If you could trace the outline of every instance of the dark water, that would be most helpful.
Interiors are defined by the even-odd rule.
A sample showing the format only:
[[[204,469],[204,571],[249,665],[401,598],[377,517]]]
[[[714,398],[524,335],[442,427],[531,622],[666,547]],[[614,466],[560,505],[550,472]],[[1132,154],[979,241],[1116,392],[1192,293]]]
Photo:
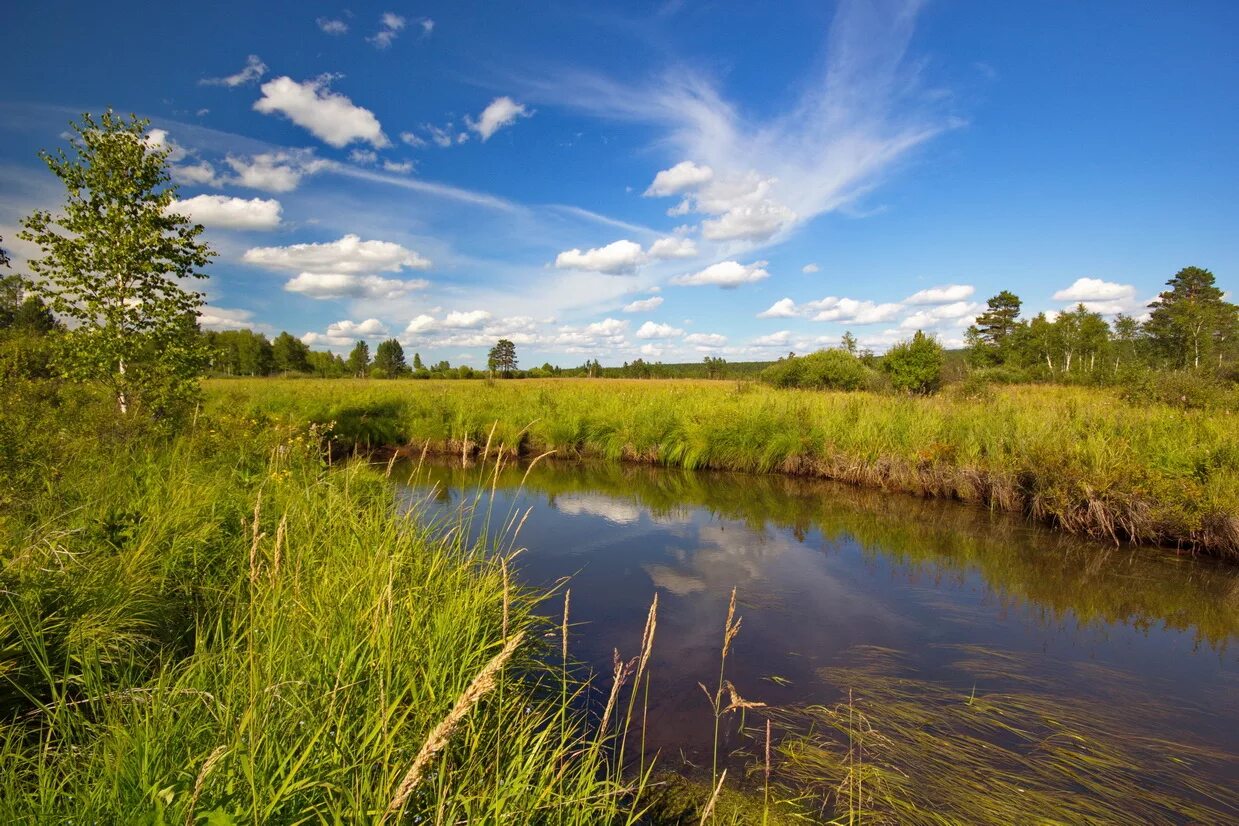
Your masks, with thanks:
[[[1113,704],[1117,685],[1174,714],[1131,720],[1133,732],[1156,736],[1199,739],[1229,756],[1239,752],[1239,569],[1149,549],[1120,548],[1079,540],[975,507],[796,479],[544,461],[533,468],[520,491],[524,467],[510,467],[497,478],[494,524],[514,509],[533,508],[519,535],[519,573],[525,583],[544,588],[570,577],[574,655],[608,676],[614,648],[627,658],[637,653],[648,606],[656,590],[660,601],[647,743],[650,747],[699,765],[711,749],[712,717],[698,682],[714,686],[728,596],[735,587],[743,622],[727,672],[743,696],[773,704],[829,703],[840,698],[823,669],[849,665],[870,645],[897,650],[918,679],[961,682],[960,690],[999,691],[1013,688],[1001,674],[961,675],[956,661],[980,649],[1020,658],[1023,685],[1088,703]],[[403,495],[445,514],[475,499],[484,472],[487,502],[492,480],[487,470],[432,463]],[[563,600],[556,597],[545,609],[557,617]]]

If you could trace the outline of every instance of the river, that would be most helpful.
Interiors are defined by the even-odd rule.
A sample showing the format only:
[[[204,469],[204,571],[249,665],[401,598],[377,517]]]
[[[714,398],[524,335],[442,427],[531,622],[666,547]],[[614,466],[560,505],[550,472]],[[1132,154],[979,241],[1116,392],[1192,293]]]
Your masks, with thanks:
[[[513,464],[494,477],[492,469],[457,461],[395,468],[397,477],[414,476],[401,490],[405,502],[447,522],[480,496],[474,531],[490,511],[492,527],[528,510],[517,544],[525,548],[515,563],[522,581],[536,588],[560,588],[542,607],[558,620],[564,588],[571,588],[571,653],[608,681],[614,649],[626,658],[637,655],[650,599],[660,597],[646,744],[669,767],[708,767],[714,720],[699,683],[715,686],[726,605],[735,587],[742,626],[727,662],[727,676],[745,698],[784,708],[846,700],[838,670],[872,662],[876,653],[896,659],[903,676],[967,694],[1023,691],[1097,710],[1096,720],[1122,719],[1122,709],[1131,708],[1129,729],[1103,735],[1188,740],[1221,754],[1194,773],[1222,785],[1239,764],[1239,568],[1158,549],[1119,547],[1083,540],[977,507],[795,478],[670,470],[645,466],[543,460],[531,469]],[[723,751],[745,747],[746,739],[727,728]]]

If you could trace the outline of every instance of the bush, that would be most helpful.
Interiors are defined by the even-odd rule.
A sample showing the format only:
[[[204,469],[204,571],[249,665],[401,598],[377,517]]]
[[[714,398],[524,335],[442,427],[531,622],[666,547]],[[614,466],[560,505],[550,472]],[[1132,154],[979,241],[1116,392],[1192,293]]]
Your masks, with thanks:
[[[858,390],[865,386],[871,371],[863,365],[858,358],[844,350],[832,349],[817,352],[801,357],[791,357],[780,360],[763,371],[762,378],[777,387],[791,387],[817,389]]]
[[[895,389],[920,394],[931,394],[941,386],[945,352],[942,346],[933,338],[918,330],[912,339],[898,344],[891,348],[882,360],[882,368],[888,374]]]
[[[1239,388],[1207,372],[1186,370],[1182,371],[1155,371],[1136,373],[1127,377],[1120,395],[1127,401],[1134,404],[1159,403],[1182,409],[1239,409]]]

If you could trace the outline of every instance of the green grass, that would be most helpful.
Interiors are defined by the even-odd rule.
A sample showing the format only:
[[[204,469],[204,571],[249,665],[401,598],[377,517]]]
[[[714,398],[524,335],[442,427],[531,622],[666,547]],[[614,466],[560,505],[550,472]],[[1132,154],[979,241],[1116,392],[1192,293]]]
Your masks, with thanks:
[[[315,434],[204,419],[193,433],[164,443],[108,445],[61,458],[47,494],[8,514],[0,591],[0,816],[3,822],[173,823],[414,822],[627,823],[640,814],[640,778],[620,777],[612,750],[626,719],[600,733],[576,701],[584,686],[545,661],[544,625],[532,611],[538,597],[510,584],[495,546],[463,546],[464,531],[398,514],[389,482],[363,464],[326,468]]]
[[[458,453],[479,451],[489,438],[506,453],[554,450],[563,457],[593,456],[682,467],[811,475],[921,495],[981,502],[997,510],[1020,512],[1074,533],[1105,539],[1169,545],[1239,559],[1239,428],[1233,411],[1181,410],[1162,405],[1130,405],[1108,390],[1046,386],[1004,387],[985,399],[777,390],[754,384],[699,381],[650,382],[617,380],[459,382],[259,380],[208,381],[209,409],[238,410],[279,421],[329,423],[343,448],[393,446]]]

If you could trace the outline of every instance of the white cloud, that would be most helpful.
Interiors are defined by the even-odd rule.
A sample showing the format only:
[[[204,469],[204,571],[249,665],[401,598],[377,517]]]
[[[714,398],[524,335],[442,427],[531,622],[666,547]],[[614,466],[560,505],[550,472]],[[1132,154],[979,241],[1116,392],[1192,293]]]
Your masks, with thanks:
[[[651,321],[647,321],[636,331],[636,337],[640,339],[661,339],[674,338],[683,335],[684,331],[666,324],[659,324]]]
[[[267,72],[268,68],[257,55],[249,55],[245,67],[235,74],[220,78],[206,78],[200,81],[200,85],[212,85],[225,86],[231,88],[250,83],[259,79]]]
[[[287,192],[296,189],[303,176],[316,173],[332,166],[331,162],[324,159],[315,158],[310,151],[278,151],[258,154],[247,158],[229,155],[225,160],[235,173],[235,177],[218,183],[230,183],[254,189],[273,192]]]
[[[457,311],[449,313],[443,320],[442,325],[448,328],[472,328],[479,327],[492,318],[491,312],[482,310],[473,310],[475,311],[461,312]]]
[[[610,336],[622,335],[628,329],[628,321],[616,319],[608,317],[602,321],[593,323],[589,325],[585,328],[585,332],[589,335]]]
[[[258,230],[273,229],[280,224],[282,207],[279,201],[272,199],[266,200],[257,198],[248,199],[206,194],[183,200],[174,201],[170,207],[171,211],[189,217],[192,221],[213,227]]]
[[[367,38],[367,41],[373,43],[377,49],[387,49],[397,37],[399,32],[405,28],[407,22],[405,18],[392,12],[385,12],[380,19],[380,29],[371,37]]]
[[[347,33],[349,29],[348,24],[342,20],[320,17],[315,21],[320,30],[331,35],[341,35]]]
[[[1105,281],[1100,279],[1083,277],[1078,279],[1069,287],[1055,292],[1053,296],[1054,300],[1068,302],[1107,301],[1112,301],[1135,298],[1136,290],[1134,286]]]
[[[354,322],[350,320],[343,320],[335,322],[329,325],[325,334],[308,333],[301,337],[304,342],[311,345],[321,343],[337,346],[342,346],[354,343],[358,339],[373,339],[387,337],[388,329],[377,318],[370,318],[360,322]]]
[[[302,272],[284,284],[285,291],[302,294],[315,299],[360,298],[389,301],[407,296],[411,292],[424,289],[430,285],[425,279],[395,279],[372,275],[359,275],[354,273]]]
[[[742,284],[755,282],[770,277],[765,268],[767,261],[758,261],[746,266],[732,260],[717,263],[695,273],[678,276],[672,279],[672,283],[687,286],[696,286],[715,285],[725,288],[733,288]]]
[[[216,169],[208,162],[202,161],[196,164],[170,165],[169,171],[174,182],[179,184],[205,186],[218,186],[221,182],[217,176]]]
[[[210,306],[204,306],[199,312],[198,323],[202,328],[216,331],[244,329],[253,326],[252,315],[251,311],[240,309],[233,309]]]
[[[383,165],[384,170],[390,172],[398,174],[407,174],[412,172],[414,165],[412,161],[397,162],[390,160],[384,160]]]
[[[777,301],[766,310],[756,315],[759,318],[788,318],[800,316],[801,312],[792,299],[786,297]]]
[[[683,161],[670,168],[659,171],[643,195],[647,197],[667,196],[680,193],[701,186],[712,179],[714,172],[709,166],[699,166],[691,161]]]
[[[428,18],[424,18],[419,21],[419,25],[423,28],[423,36],[427,36],[432,33],[435,27],[435,20]]]
[[[362,165],[372,165],[378,162],[378,158],[377,153],[371,150],[357,148],[352,150],[349,155],[349,160],[354,163]]]
[[[958,325],[969,323],[975,318],[980,309],[980,305],[972,302],[962,301],[957,301],[949,304],[945,304],[918,311],[905,318],[900,324],[900,328],[906,330],[925,329],[945,323]]]
[[[662,356],[664,349],[657,345],[650,343],[642,345],[639,349],[639,353],[643,356],[654,358],[658,358]]]
[[[785,330],[755,338],[750,342],[751,346],[760,347],[785,346],[790,342],[792,335],[791,331],[786,330]]]
[[[818,264],[814,263],[809,263],[802,267],[801,272],[807,274],[811,274],[819,272],[820,268]]]
[[[820,300],[806,303],[803,309],[814,312],[813,320],[824,322],[841,322],[862,325],[878,323],[892,320],[905,308],[899,303],[879,303],[831,296]]]
[[[908,305],[922,305],[945,304],[961,301],[970,297],[975,291],[975,287],[968,285],[954,284],[930,288],[917,292],[905,299],[904,303]]]
[[[623,307],[623,311],[630,313],[651,311],[658,308],[663,302],[663,298],[659,296],[655,296],[645,299],[635,300]]]
[[[247,263],[269,268],[317,273],[352,274],[399,271],[405,268],[424,270],[431,266],[431,262],[413,251],[393,242],[374,240],[363,241],[356,234],[349,234],[336,241],[325,243],[304,243],[281,247],[258,247],[247,250],[241,259]]]
[[[648,252],[649,258],[660,259],[679,259],[695,257],[698,253],[695,242],[691,238],[671,236],[656,240],[650,247]]]
[[[770,238],[785,226],[789,225],[795,221],[796,215],[791,209],[774,201],[766,200],[756,204],[740,204],[727,209],[719,218],[702,221],[702,233],[705,238],[718,241],[737,240],[758,241]]]
[[[409,131],[401,132],[399,136],[402,142],[412,147],[419,148],[426,145],[426,141],[414,133]]]
[[[555,268],[589,271],[615,275],[632,273],[643,260],[642,249],[638,243],[627,240],[619,240],[600,248],[590,249],[584,252],[576,248],[559,253],[555,261]]]
[[[438,328],[440,324],[431,315],[421,314],[411,320],[405,330],[405,335],[410,336],[434,330]]]
[[[347,96],[329,90],[327,76],[298,83],[285,75],[262,84],[262,96],[252,107],[263,114],[281,113],[333,147],[340,148],[357,141],[368,142],[377,149],[390,145],[378,120],[371,111],[353,104]]]
[[[500,129],[513,124],[519,118],[533,115],[524,104],[517,103],[507,96],[502,96],[494,99],[482,112],[476,121],[466,118],[469,128],[478,133],[484,142]]]
[[[167,131],[159,128],[152,128],[142,138],[149,150],[167,150],[166,161],[173,163],[184,159],[189,154],[186,150],[171,138]]]
[[[692,345],[707,347],[717,347],[725,345],[727,341],[727,337],[723,335],[719,334],[694,333],[684,337],[685,343]]]

